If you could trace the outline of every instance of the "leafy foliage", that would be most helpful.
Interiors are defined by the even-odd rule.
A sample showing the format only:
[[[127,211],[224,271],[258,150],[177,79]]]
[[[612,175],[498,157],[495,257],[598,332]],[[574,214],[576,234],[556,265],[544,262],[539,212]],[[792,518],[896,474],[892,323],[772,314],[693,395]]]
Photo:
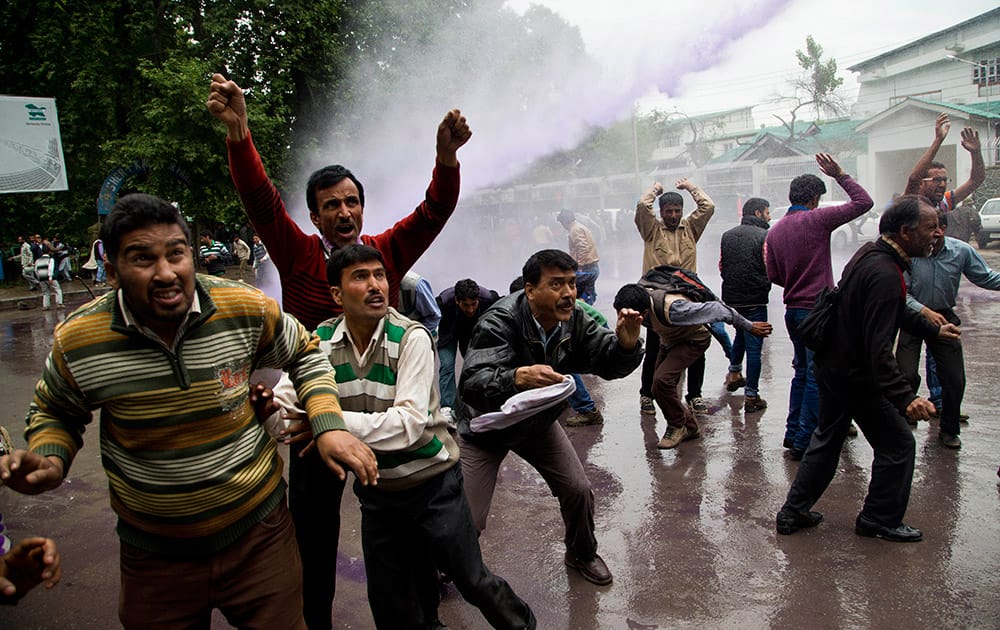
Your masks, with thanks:
[[[846,107],[836,91],[843,83],[843,79],[837,76],[838,67],[835,59],[822,60],[823,49],[809,34],[806,39],[806,51],[796,50],[796,59],[803,71],[803,75],[789,82],[794,91],[793,97],[779,97],[779,100],[792,100],[795,104],[791,110],[787,121],[780,116],[776,116],[789,133],[789,139],[794,139],[798,131],[795,124],[799,110],[808,107],[813,108],[817,121],[825,113],[836,116],[842,113]]]

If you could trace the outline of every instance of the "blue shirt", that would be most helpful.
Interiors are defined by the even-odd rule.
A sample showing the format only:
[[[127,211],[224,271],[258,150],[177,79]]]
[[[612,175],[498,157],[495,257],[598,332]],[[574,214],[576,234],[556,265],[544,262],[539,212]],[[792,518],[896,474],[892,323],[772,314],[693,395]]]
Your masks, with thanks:
[[[1000,274],[990,268],[983,259],[969,244],[957,239],[945,236],[942,248],[938,253],[928,257],[912,258],[907,281],[908,286],[907,305],[912,309],[918,311],[924,306],[935,311],[953,309],[956,303],[958,290],[962,274],[977,286],[991,290],[1000,290]]]

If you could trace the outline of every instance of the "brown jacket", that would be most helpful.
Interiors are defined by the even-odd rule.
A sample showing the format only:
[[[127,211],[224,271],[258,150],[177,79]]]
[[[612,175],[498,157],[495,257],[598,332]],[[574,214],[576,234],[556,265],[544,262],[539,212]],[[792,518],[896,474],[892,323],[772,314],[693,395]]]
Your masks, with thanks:
[[[579,222],[574,220],[570,225],[568,229],[568,240],[569,252],[579,266],[582,266],[598,262],[599,258],[595,241],[590,230]]]
[[[655,197],[651,188],[642,196],[636,207],[635,223],[644,242],[643,259],[643,274],[658,265],[671,265],[697,271],[697,243],[714,211],[715,207],[713,201],[698,187],[690,192],[698,207],[687,217],[682,218],[677,228],[673,231],[668,230],[659,219],[653,208]]]

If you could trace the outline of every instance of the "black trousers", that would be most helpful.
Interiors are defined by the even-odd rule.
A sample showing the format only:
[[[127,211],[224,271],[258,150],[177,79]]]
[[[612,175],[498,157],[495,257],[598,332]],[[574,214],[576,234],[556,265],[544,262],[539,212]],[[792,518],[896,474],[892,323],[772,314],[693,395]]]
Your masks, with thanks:
[[[964,370],[964,356],[960,340],[934,338],[926,340],[928,350],[934,358],[938,377],[942,391],[942,406],[940,423],[941,430],[956,436],[960,434],[960,416],[966,381]],[[918,371],[921,350],[925,340],[901,330],[898,340],[896,358],[901,370],[916,393],[920,384],[920,377]],[[950,323],[960,325],[961,321],[953,311],[949,309],[941,312]]]
[[[315,449],[304,458],[298,456],[304,445],[293,444],[290,449],[289,462],[289,508],[292,514],[298,546],[302,562],[303,584],[303,610],[306,623],[310,630],[329,630],[332,626],[332,604],[335,594],[337,561],[340,527],[340,505],[346,482],[339,479],[321,459]]]
[[[874,456],[871,480],[861,513],[868,519],[889,527],[896,527],[902,522],[908,503],[914,469],[915,443],[911,430],[904,417],[889,401],[870,385],[833,383],[836,379],[822,376],[817,369],[820,398],[820,409],[818,423],[787,496],[785,506],[803,512],[810,510],[820,498],[833,478],[838,466],[841,451],[853,418],[874,450]]]
[[[535,628],[536,622],[530,607],[518,597],[504,580],[491,573],[482,560],[478,537],[464,493],[461,467],[457,465],[414,488],[397,492],[381,490],[378,486],[364,486],[355,481],[354,490],[361,504],[362,520],[362,541],[367,578],[369,602],[377,628],[381,630],[434,628],[440,596],[437,574],[438,567],[445,571],[466,601],[477,607],[494,628]]]

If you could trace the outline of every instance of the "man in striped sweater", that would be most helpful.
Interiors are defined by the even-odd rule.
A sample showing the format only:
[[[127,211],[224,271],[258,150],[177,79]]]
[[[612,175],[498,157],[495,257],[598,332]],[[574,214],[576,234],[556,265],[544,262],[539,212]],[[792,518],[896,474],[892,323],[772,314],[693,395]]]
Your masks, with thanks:
[[[361,484],[376,483],[377,467],[373,452],[345,430],[333,372],[313,335],[260,292],[242,284],[195,274],[190,232],[177,210],[162,200],[146,195],[129,195],[121,199],[102,225],[101,237],[106,247],[108,279],[117,289],[79,308],[56,330],[53,347],[26,418],[28,448],[0,458],[0,481],[17,491],[33,494],[56,489],[66,476],[95,409],[101,409],[100,444],[121,546],[120,620],[125,628],[207,627],[215,607],[236,627],[303,628],[300,562],[285,502],[285,485],[275,443],[258,422],[249,401],[248,375],[256,367],[286,368],[309,415],[322,459],[343,478],[341,463],[353,469]]]
[[[379,486],[354,485],[362,510],[362,538],[370,606],[378,629],[441,627],[437,615],[440,596],[436,570],[444,570],[468,602],[475,604],[494,628],[535,628],[535,619],[529,607],[504,580],[491,573],[482,560],[478,537],[464,493],[458,447],[439,408],[433,341],[428,330],[419,323],[404,317],[388,305],[388,282],[381,252],[367,245],[347,245],[332,252],[327,268],[332,298],[343,308],[343,315],[323,322],[316,331],[334,367],[347,429],[375,450],[379,471]],[[286,380],[275,389],[276,399],[285,407],[293,406]],[[308,424],[289,431],[305,441],[310,435]],[[286,417],[302,417],[294,411]]]

